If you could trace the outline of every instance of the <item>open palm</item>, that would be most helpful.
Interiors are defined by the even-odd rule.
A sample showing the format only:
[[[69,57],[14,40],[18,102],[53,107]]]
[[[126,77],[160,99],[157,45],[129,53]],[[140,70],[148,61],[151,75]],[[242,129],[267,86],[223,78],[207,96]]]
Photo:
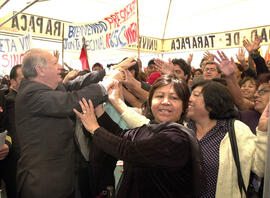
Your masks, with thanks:
[[[215,56],[215,57],[219,64],[219,67],[222,72],[223,73],[227,76],[233,75],[235,71],[235,67],[236,67],[235,63],[232,57],[230,58],[232,59],[228,59],[228,58],[222,50],[221,52],[217,51],[217,52],[219,56],[220,57]]]

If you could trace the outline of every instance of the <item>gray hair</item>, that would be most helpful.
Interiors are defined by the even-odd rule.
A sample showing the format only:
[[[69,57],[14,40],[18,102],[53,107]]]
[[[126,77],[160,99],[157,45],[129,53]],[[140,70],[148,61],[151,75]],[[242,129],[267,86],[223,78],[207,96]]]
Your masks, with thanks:
[[[46,53],[46,51],[41,49],[35,49],[35,48],[26,52],[23,58],[22,67],[22,72],[25,78],[27,79],[31,79],[37,77],[37,73],[35,67],[38,66],[45,67],[47,64],[46,57],[45,59],[44,52]]]

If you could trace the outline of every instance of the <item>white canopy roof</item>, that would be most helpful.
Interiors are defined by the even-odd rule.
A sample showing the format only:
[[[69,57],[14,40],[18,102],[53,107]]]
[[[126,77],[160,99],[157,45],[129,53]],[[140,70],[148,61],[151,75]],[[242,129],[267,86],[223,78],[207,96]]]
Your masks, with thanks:
[[[163,38],[165,24],[168,14],[168,19],[164,39],[207,34],[230,31],[261,26],[270,25],[269,20],[269,16],[270,0],[203,0],[205,1],[193,0],[184,1],[178,0],[138,0],[139,8],[139,33],[143,36],[158,38]],[[70,22],[81,23],[89,23],[96,22],[123,8],[133,0],[40,0],[22,12]],[[124,57],[134,55],[133,51],[122,49],[110,51],[105,57],[103,53],[92,53],[90,60],[91,65],[96,62],[109,63],[119,61]],[[0,18],[14,11],[19,13],[23,8],[38,0],[0,0]],[[204,51],[189,51],[182,53],[176,52],[168,54],[164,54],[163,59],[179,57],[186,59],[189,53],[194,53],[192,65],[198,67]],[[33,40],[33,47],[43,47],[52,51],[59,48],[60,44],[41,41]],[[78,54],[70,54],[65,56],[64,60],[72,66],[79,65]],[[160,54],[144,53],[140,55],[144,65],[152,58],[161,56]],[[230,49],[226,52],[228,56],[235,56],[237,49]],[[270,37],[270,32],[267,32],[268,38]]]
[[[184,36],[196,35],[220,32],[267,25],[269,25],[269,14],[270,0],[206,0],[202,1],[196,0],[183,1],[177,0],[171,0],[171,4],[166,31],[164,38],[174,38]],[[48,0],[41,0],[23,12],[27,13],[62,20],[72,22],[95,22],[108,16],[112,13],[122,8],[132,1],[132,0]],[[139,17],[140,35],[158,38],[163,38],[163,34],[170,3],[170,0],[163,0],[159,1],[155,0],[138,0],[139,8]],[[11,0],[0,10],[0,18],[13,11],[19,11],[35,0]],[[0,7],[5,1],[7,0],[0,0]]]

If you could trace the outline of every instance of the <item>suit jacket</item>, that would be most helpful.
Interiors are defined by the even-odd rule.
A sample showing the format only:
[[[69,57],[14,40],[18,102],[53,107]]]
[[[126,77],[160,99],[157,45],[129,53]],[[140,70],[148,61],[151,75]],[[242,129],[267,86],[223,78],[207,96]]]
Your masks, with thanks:
[[[55,90],[43,84],[29,80],[22,80],[16,99],[15,107],[15,118],[20,150],[20,158],[18,162],[18,171],[17,176],[18,190],[18,197],[33,198],[62,198],[73,197],[74,181],[74,144],[73,140],[74,130],[74,122],[69,118],[73,115],[73,108],[80,109],[78,102],[82,97],[92,100],[94,106],[104,102],[106,99],[106,93],[105,88],[98,84],[90,84],[79,90],[68,93],[62,84]]]
[[[9,93],[5,96],[5,103],[6,107],[5,120],[6,129],[8,130],[8,135],[11,137],[12,141],[12,151],[10,152],[14,152],[17,157],[19,152],[18,149],[18,142],[16,133],[15,122],[15,101],[17,93],[15,90],[11,89]]]

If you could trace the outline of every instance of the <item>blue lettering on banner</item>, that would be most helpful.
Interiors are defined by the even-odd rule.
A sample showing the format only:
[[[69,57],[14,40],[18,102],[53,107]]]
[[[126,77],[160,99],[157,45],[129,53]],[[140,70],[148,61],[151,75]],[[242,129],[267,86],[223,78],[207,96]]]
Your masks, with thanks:
[[[3,53],[7,52],[11,52],[13,51],[17,52],[17,47],[15,41],[12,39],[0,39],[0,52],[5,52]]]
[[[12,52],[14,48],[17,53],[17,48],[14,40],[12,38],[11,45],[11,50]]]
[[[97,22],[99,23],[88,24],[81,26],[75,26],[69,25],[68,38],[76,37],[80,37],[89,36],[96,34],[99,34],[103,32],[106,32],[108,28],[106,23],[102,21]]]
[[[116,47],[117,48],[119,44],[118,34],[118,30],[114,30],[111,35],[110,44],[110,45],[112,48]]]
[[[66,38],[64,38],[64,49],[67,50],[81,50],[81,45],[79,41],[79,39],[75,39],[70,41]]]
[[[3,50],[3,44],[2,43],[3,39],[0,39],[0,52],[6,52],[4,51]]]
[[[98,34],[103,32],[104,31],[106,32],[108,28],[106,23],[102,21],[97,22],[99,23],[89,24],[87,25],[90,27],[88,32],[88,36],[92,35],[93,34]]]
[[[117,48],[119,45],[120,43],[121,47],[123,47],[127,45],[127,42],[121,39],[122,38],[126,38],[123,35],[125,31],[126,27],[127,26],[123,26],[120,31],[117,29],[113,31],[111,32],[113,33],[108,33],[106,36],[106,40],[107,48]]]
[[[119,38],[118,36],[121,47],[123,47],[127,45],[127,42],[123,42],[121,39],[122,34],[123,34],[126,29],[126,26],[123,26],[121,29],[120,33],[119,34]]]
[[[19,38],[19,39],[21,46],[21,47],[23,51],[31,49],[30,48],[30,35],[26,35],[25,37]]]
[[[104,40],[103,36],[100,36],[100,37],[96,39],[86,40],[87,51],[88,50],[95,51],[99,50],[103,50],[106,49],[104,42]]]

